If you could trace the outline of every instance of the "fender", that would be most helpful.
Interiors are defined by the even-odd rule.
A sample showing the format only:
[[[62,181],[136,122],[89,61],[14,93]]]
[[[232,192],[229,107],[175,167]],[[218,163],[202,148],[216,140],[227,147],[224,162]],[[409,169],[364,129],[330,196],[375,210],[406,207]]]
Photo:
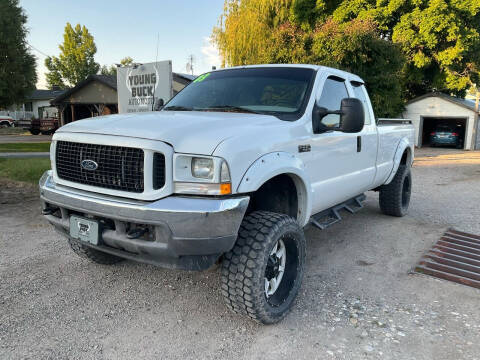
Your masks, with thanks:
[[[276,176],[283,174],[290,175],[297,189],[298,205],[298,211],[297,220],[301,226],[305,226],[309,221],[311,213],[311,203],[312,199],[311,192],[311,186],[305,171],[305,166],[302,160],[290,153],[284,152],[273,152],[262,156],[255,161],[247,170],[243,176],[237,189],[237,193],[247,193],[256,191],[266,182]]]
[[[407,164],[411,165],[413,161],[412,151],[412,147],[408,139],[409,138],[404,137],[400,141],[398,145],[394,156],[393,163],[392,171],[391,172],[384,184],[386,185],[390,183],[393,179],[397,171],[401,161],[403,154],[406,149],[408,149],[409,153],[407,160]]]

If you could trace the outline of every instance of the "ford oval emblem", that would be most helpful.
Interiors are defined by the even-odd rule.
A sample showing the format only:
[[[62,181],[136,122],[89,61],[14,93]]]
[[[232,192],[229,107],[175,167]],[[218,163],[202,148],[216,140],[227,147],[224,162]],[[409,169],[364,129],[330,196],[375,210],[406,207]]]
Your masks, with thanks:
[[[81,163],[81,167],[86,170],[91,171],[93,171],[97,169],[98,167],[98,165],[95,161],[91,160],[86,159],[88,160],[83,160]]]

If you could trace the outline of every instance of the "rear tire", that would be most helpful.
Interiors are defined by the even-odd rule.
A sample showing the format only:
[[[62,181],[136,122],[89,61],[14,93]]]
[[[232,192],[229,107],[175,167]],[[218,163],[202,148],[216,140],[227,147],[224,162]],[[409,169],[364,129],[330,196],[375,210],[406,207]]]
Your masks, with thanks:
[[[245,217],[241,225],[237,241],[233,249],[224,255],[222,266],[222,293],[229,308],[239,314],[248,316],[259,323],[270,324],[280,321],[289,311],[297,295],[301,285],[305,263],[306,244],[303,230],[295,219],[286,215],[263,211],[257,211]]]
[[[106,253],[102,252],[87,246],[81,244],[76,241],[69,239],[68,241],[71,248],[76,254],[82,258],[90,260],[92,262],[105,265],[111,265],[119,262],[125,259]]]
[[[33,135],[37,135],[41,132],[38,130],[30,130],[30,133]]]
[[[392,181],[387,185],[380,186],[379,199],[380,207],[383,213],[391,216],[402,217],[407,214],[410,201],[412,181],[410,166],[404,165],[400,165]]]

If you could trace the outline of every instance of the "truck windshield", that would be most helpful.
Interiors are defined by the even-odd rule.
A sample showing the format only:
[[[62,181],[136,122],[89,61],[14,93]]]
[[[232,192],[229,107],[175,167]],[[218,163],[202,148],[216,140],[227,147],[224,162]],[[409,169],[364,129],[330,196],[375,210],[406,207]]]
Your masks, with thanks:
[[[164,111],[217,111],[268,114],[276,116],[280,119],[293,121],[301,117],[307,104],[314,78],[315,70],[306,68],[280,67],[259,67],[257,68],[241,68],[218,71],[204,74],[200,76],[178,94],[164,107]]]

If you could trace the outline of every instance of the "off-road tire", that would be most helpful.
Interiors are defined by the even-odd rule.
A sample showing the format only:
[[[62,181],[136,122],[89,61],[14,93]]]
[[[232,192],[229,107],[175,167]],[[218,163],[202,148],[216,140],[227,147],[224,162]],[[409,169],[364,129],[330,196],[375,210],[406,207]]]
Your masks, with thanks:
[[[82,244],[76,241],[72,240],[68,240],[69,244],[71,248],[76,254],[82,258],[90,260],[92,262],[105,265],[111,265],[119,262],[125,259],[106,253],[102,252]]]
[[[392,216],[401,217],[405,216],[408,211],[412,185],[412,180],[410,166],[404,165],[400,165],[392,181],[387,185],[380,186],[379,197],[379,202],[381,210],[384,214]]]
[[[230,309],[239,314],[248,316],[258,322],[265,324],[271,324],[280,321],[290,309],[297,295],[301,285],[305,263],[306,242],[303,230],[294,218],[286,215],[263,211],[257,211],[246,216],[240,227],[237,241],[233,249],[224,255],[221,272],[222,292],[227,305]],[[277,290],[268,300],[265,291],[265,272],[271,251],[280,239],[285,243],[287,263],[283,277]],[[272,304],[276,295],[280,303]]]

